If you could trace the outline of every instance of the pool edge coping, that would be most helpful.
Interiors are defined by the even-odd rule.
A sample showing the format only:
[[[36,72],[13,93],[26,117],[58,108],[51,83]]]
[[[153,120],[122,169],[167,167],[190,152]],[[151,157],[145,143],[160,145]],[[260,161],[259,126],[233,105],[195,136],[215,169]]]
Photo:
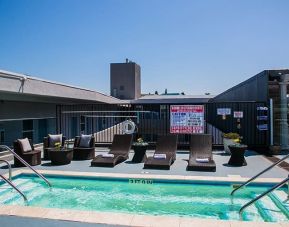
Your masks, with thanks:
[[[247,226],[280,226],[289,226],[287,222],[270,223],[264,222],[245,222],[233,220],[223,220],[207,219],[184,217],[161,216],[130,214],[113,212],[85,211],[74,210],[55,208],[50,208],[32,207],[13,205],[2,205],[0,208],[0,215],[8,215],[33,218],[53,219],[54,220],[72,221],[88,223],[93,223],[132,226],[183,226],[206,226],[222,226],[227,227],[239,226],[244,224]],[[87,172],[65,171],[47,170],[39,170],[40,174],[51,175],[57,175],[77,177],[100,177],[123,178],[148,179],[171,180],[182,180],[202,181],[204,182],[209,181],[230,182],[232,183],[245,181],[249,178],[244,178],[238,175],[223,177],[200,176],[162,175],[138,174],[109,173]],[[277,183],[281,181],[281,178],[261,178],[253,182],[258,183]],[[13,176],[33,173],[31,170],[21,169],[13,172]],[[8,173],[4,175],[8,176]]]

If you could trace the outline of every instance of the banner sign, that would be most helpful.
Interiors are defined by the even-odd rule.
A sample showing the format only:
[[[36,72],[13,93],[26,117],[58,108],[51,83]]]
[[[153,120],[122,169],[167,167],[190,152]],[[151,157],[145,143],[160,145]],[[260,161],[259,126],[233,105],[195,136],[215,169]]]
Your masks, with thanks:
[[[204,105],[172,105],[170,108],[170,133],[180,133],[185,134],[200,133],[204,133]]]
[[[234,111],[234,118],[243,118],[243,111]]]
[[[217,115],[231,115],[231,108],[217,108]]]

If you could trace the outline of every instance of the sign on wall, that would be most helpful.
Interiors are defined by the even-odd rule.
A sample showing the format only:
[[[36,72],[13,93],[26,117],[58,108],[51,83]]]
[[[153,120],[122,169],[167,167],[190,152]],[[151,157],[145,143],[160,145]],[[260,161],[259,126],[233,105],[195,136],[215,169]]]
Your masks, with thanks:
[[[231,115],[231,108],[217,108],[217,115]]]
[[[234,118],[243,118],[243,111],[234,111]]]
[[[172,105],[170,108],[170,133],[180,133],[185,134],[200,133],[204,133],[204,105]]]

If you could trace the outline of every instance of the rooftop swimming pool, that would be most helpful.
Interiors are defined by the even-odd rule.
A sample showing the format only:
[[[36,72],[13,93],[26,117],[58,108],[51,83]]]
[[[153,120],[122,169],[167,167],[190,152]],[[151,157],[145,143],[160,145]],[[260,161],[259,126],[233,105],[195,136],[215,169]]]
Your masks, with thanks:
[[[28,199],[28,206],[51,208],[61,208],[79,210],[112,212],[151,215],[175,216],[184,217],[195,217],[209,219],[232,220],[239,220],[239,216],[238,212],[241,207],[257,195],[265,191],[270,185],[259,185],[249,186],[242,190],[236,193],[234,197],[229,196],[233,187],[228,183],[222,182],[179,181],[173,180],[149,180],[121,178],[89,177],[80,177],[58,176],[48,175],[47,178],[54,186],[50,190],[45,183],[41,179],[28,174],[20,174],[14,178],[13,182],[24,192]],[[288,221],[289,213],[289,207],[281,203],[287,198],[286,188],[281,188],[262,199],[246,209],[243,214],[243,219],[247,221],[258,221],[281,222]],[[13,190],[6,185],[0,184],[0,204],[15,205],[25,205],[23,199]]]

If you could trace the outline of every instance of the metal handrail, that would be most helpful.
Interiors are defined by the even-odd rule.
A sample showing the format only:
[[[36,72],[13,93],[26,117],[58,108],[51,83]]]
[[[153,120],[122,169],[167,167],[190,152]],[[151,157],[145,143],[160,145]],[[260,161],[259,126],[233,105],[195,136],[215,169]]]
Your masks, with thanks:
[[[26,204],[27,202],[28,201],[26,196],[18,189],[16,185],[13,184],[10,180],[6,178],[2,175],[0,173],[0,177],[7,183],[17,191],[23,198]]]
[[[254,203],[258,200],[265,196],[269,193],[281,187],[289,181],[289,176],[281,182],[271,188],[265,192],[253,199],[244,205],[243,205],[239,211],[239,217],[242,221],[242,214],[245,208],[246,208]]]
[[[0,162],[5,162],[7,165],[9,169],[9,179],[11,182],[12,178],[12,171],[11,164],[6,160],[0,159]]]
[[[279,164],[288,158],[289,158],[289,154],[287,155],[273,164],[268,167],[259,173],[248,180],[234,189],[231,193],[231,196],[238,190],[243,187],[247,185],[252,181],[256,179],[258,177],[271,169],[275,166]]]
[[[51,183],[40,173],[39,173],[30,165],[24,160],[14,151],[12,149],[5,145],[0,145],[0,147],[1,147],[8,150],[22,163],[27,167],[31,169],[37,176],[41,178],[47,183],[49,187],[52,187]]]

